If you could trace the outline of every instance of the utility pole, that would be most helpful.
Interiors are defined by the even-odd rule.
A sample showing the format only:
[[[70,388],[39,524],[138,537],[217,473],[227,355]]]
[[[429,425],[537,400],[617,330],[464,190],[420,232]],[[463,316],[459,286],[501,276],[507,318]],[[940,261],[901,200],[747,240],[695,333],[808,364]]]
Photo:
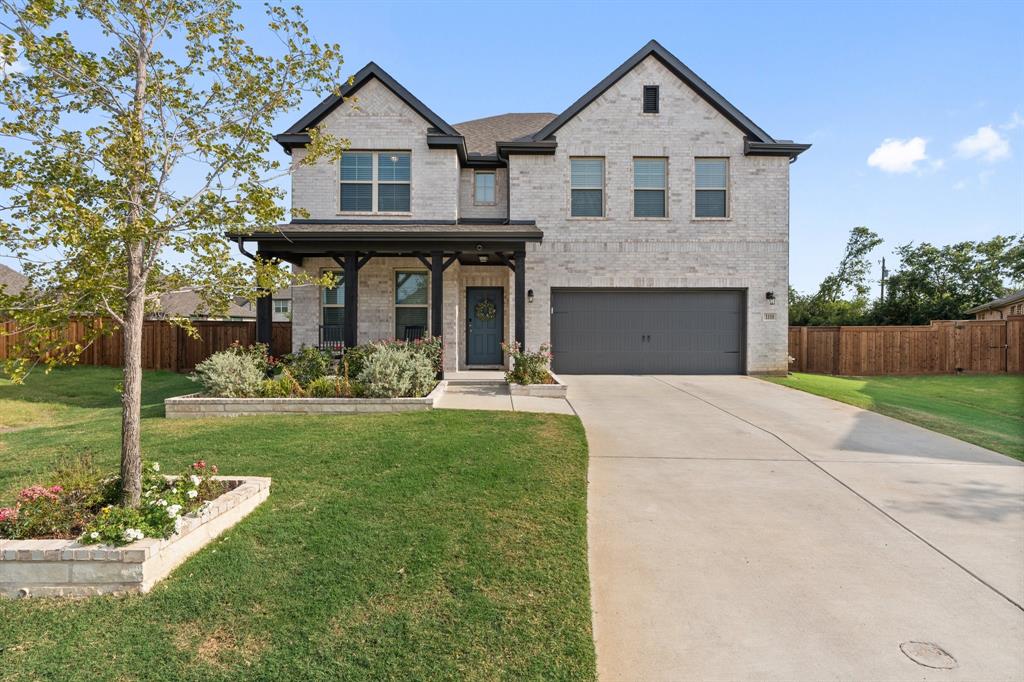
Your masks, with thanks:
[[[884,303],[885,297],[885,287],[886,279],[888,272],[886,268],[885,259],[884,256],[881,261],[880,293],[880,302]]]

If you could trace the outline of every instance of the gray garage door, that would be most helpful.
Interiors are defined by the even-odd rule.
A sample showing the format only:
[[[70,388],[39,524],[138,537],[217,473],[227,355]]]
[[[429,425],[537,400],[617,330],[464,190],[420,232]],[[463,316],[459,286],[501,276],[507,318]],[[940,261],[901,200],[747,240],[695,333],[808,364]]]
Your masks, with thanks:
[[[557,289],[552,291],[552,345],[554,354],[553,369],[557,374],[736,374],[745,372],[745,292],[735,290],[589,289]]]

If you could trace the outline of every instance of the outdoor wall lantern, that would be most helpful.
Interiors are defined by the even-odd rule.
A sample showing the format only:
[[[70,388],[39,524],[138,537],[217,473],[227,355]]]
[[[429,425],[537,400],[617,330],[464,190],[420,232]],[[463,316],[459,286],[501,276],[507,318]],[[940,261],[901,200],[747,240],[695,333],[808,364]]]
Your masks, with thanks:
[[[533,303],[534,299],[534,291],[530,288],[527,293],[527,298],[529,303]]]
[[[768,291],[765,295],[766,300],[768,301],[769,305],[775,305],[775,296],[774,291]]]

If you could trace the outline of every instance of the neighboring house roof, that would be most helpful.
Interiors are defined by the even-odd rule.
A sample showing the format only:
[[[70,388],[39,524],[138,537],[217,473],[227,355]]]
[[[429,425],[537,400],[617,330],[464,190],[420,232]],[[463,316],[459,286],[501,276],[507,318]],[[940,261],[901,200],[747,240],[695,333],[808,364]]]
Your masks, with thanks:
[[[774,139],[655,40],[652,40],[559,115],[541,114],[507,114],[475,120],[452,126],[407,90],[378,65],[372,61],[355,74],[352,79],[275,139],[286,151],[309,142],[309,129],[315,126],[372,78],[376,78],[433,126],[427,135],[430,148],[453,148],[457,150],[461,165],[473,167],[491,167],[502,164],[508,153],[552,154],[557,146],[555,132],[645,59],[652,55],[743,132],[746,136],[744,154],[787,156],[793,160],[811,145]]]
[[[982,305],[966,310],[964,314],[973,314],[991,309],[998,308],[1024,300],[1024,289],[1022,289],[991,301]]]
[[[467,152],[471,154],[490,155],[494,153],[497,142],[521,140],[530,137],[552,121],[557,116],[552,113],[508,113],[455,124],[454,128],[464,137]]]
[[[4,264],[0,264],[0,288],[6,295],[13,295],[21,292],[28,284],[28,277]]]
[[[160,309],[152,316],[159,317],[209,317],[204,304],[198,292],[193,289],[183,289],[164,294],[160,299]],[[242,306],[236,301],[230,303],[225,315],[217,317],[244,318],[255,318],[255,313],[245,302]]]

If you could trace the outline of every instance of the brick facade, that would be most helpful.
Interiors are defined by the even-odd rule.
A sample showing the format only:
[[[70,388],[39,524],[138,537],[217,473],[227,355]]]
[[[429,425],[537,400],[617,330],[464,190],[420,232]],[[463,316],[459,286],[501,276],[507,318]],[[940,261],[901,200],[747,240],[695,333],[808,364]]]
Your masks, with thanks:
[[[350,139],[352,149],[411,150],[411,212],[398,217],[417,219],[504,218],[510,202],[510,218],[533,220],[544,233],[543,242],[527,244],[526,288],[534,290],[535,300],[526,307],[526,343],[530,349],[550,340],[550,289],[560,287],[661,287],[734,288],[747,290],[747,372],[785,372],[787,368],[787,334],[789,158],[744,155],[742,132],[654,58],[648,57],[556,132],[558,146],[554,155],[511,155],[508,170],[499,169],[496,179],[496,206],[474,206],[472,169],[460,169],[455,150],[426,147],[428,123],[376,79],[359,88],[357,102],[340,106],[323,122],[327,131]],[[446,271],[444,284],[446,368],[462,368],[465,292],[466,286],[501,285],[505,292],[505,339],[511,339],[510,321],[514,319],[513,278],[507,267],[460,266],[457,262]],[[415,258],[374,258],[359,272],[359,342],[394,336],[394,270],[426,268]],[[576,155],[605,157],[605,216],[599,219],[569,218],[569,158]],[[632,218],[632,159],[637,156],[668,157],[667,218]],[[314,218],[338,218],[338,165],[326,162],[298,170],[293,177],[293,207],[304,209]],[[693,219],[695,156],[729,157],[729,218]],[[293,289],[293,346],[317,343],[320,316],[319,291],[310,286]],[[645,84],[660,85],[660,114],[641,114],[641,94]],[[307,259],[300,269],[315,274],[322,268],[338,268],[329,258]],[[764,293],[775,292],[775,305],[769,305]]]

